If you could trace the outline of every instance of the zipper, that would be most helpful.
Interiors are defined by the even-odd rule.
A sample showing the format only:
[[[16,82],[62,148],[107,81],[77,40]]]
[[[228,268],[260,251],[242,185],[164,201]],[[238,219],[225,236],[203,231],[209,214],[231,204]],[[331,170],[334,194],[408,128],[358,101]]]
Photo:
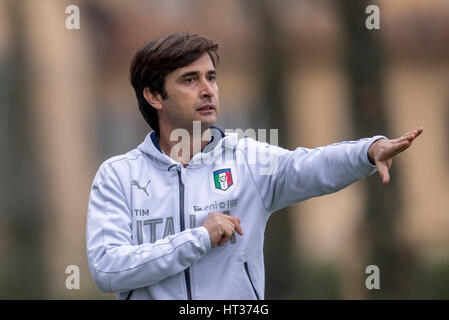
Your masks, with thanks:
[[[127,296],[126,300],[130,300],[132,294],[134,290],[133,290],[129,291],[129,292]]]
[[[246,261],[245,260],[244,265],[245,271],[248,278],[251,284],[253,290],[256,296],[257,300],[260,300],[259,296],[254,285],[250,276],[248,265],[248,262]]]
[[[185,230],[184,207],[184,185],[182,181],[181,173],[181,169],[178,165],[176,168],[178,174],[179,182],[179,194],[180,216],[180,230],[181,232]],[[189,268],[188,268],[184,270],[185,279],[186,283],[187,296],[187,300],[192,300],[191,288],[190,277],[190,273]]]

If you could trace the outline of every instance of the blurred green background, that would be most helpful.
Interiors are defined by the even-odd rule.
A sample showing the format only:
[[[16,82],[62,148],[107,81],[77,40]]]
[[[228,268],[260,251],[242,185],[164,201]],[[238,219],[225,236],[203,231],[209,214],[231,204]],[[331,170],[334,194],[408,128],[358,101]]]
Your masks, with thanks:
[[[114,299],[115,295],[102,293],[93,282],[88,269],[85,245],[85,222],[90,186],[98,166],[108,157],[127,152],[141,142],[149,130],[139,112],[133,90],[128,80],[129,64],[135,51],[153,37],[176,31],[196,33],[213,38],[221,42],[221,62],[218,67],[221,109],[219,125],[222,129],[279,128],[279,144],[285,148],[312,147],[379,134],[394,138],[423,125],[425,132],[409,150],[396,158],[391,171],[392,181],[386,186],[374,175],[335,194],[308,200],[274,214],[267,224],[265,247],[266,299],[449,299],[449,144],[449,2],[444,0],[329,0],[237,1],[154,0],[150,1],[88,0],[0,0],[0,187],[0,299]],[[77,5],[80,10],[80,30],[68,30],[65,26],[67,5]],[[380,9],[380,30],[367,30],[365,7],[374,4]],[[374,264],[380,269],[380,290],[367,290],[365,268]],[[69,264],[80,268],[80,289],[68,290],[65,286]]]

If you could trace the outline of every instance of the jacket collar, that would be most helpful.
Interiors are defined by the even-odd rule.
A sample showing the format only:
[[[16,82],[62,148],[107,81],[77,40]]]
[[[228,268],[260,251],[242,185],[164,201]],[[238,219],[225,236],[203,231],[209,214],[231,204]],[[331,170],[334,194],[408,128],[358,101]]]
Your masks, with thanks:
[[[189,167],[204,166],[202,159],[209,159],[222,155],[225,149],[228,148],[234,149],[237,141],[237,134],[225,134],[220,128],[213,126],[211,128],[211,139],[207,145],[198,153],[194,155],[189,164]],[[156,166],[163,168],[167,168],[173,165],[180,165],[177,162],[162,152],[159,145],[157,134],[153,131],[147,134],[147,135],[142,143],[138,145],[137,149],[148,155]]]

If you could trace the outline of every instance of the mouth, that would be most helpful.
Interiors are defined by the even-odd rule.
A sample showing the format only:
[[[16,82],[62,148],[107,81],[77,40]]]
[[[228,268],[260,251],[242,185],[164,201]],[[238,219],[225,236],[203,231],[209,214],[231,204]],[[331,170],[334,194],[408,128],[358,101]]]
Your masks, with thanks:
[[[196,110],[202,112],[216,111],[216,106],[212,104],[207,104],[203,105]]]

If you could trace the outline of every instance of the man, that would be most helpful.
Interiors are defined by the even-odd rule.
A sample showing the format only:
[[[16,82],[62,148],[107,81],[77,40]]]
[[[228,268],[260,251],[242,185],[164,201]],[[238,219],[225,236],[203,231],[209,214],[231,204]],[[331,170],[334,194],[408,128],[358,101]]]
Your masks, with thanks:
[[[264,299],[264,275],[263,244],[266,222],[273,212],[299,201],[337,191],[378,170],[384,183],[388,183],[392,158],[410,146],[413,140],[423,131],[422,127],[394,140],[379,136],[312,149],[301,148],[291,151],[247,138],[238,140],[235,134],[226,134],[212,125],[217,121],[219,106],[216,65],[218,58],[218,43],[200,36],[185,34],[172,34],[152,41],[137,52],[131,64],[130,77],[135,90],[140,110],[148,124],[154,129],[137,148],[125,154],[111,158],[101,165],[93,182],[88,210],[87,231],[87,247],[89,267],[95,281],[102,291],[117,293],[118,299]],[[268,156],[269,164],[259,161]],[[200,131],[195,129],[198,122],[201,126]]]

